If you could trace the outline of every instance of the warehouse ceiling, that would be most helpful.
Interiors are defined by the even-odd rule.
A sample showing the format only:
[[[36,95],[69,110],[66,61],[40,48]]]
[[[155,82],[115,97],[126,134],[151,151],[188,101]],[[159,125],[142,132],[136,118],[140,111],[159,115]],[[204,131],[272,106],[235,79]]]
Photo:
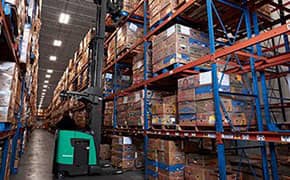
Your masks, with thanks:
[[[73,57],[74,53],[79,47],[79,43],[83,38],[86,33],[90,28],[95,26],[95,13],[96,7],[92,0],[44,0],[42,7],[42,26],[40,34],[40,43],[39,74],[38,81],[39,85],[38,92],[38,107],[47,108],[52,100],[53,92],[64,71],[68,64],[69,60]],[[61,13],[65,13],[71,16],[70,17],[68,24],[63,24],[59,23],[59,18]],[[53,46],[53,40],[58,40],[62,41],[61,46],[59,47]],[[48,68],[53,70],[50,78],[46,78]],[[42,106],[39,106],[41,101],[40,100],[43,93],[45,94],[43,99]],[[56,56],[56,61],[50,61],[50,56]],[[45,80],[48,80],[48,87],[44,88],[43,85],[45,85]]]

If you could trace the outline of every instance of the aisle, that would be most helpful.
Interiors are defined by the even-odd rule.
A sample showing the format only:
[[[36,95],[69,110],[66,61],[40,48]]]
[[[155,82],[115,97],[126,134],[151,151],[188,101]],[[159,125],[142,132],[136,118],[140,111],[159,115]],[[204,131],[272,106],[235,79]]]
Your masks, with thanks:
[[[10,180],[51,180],[53,179],[52,170],[52,164],[53,150],[54,140],[53,135],[46,131],[37,129],[38,130],[34,130],[32,134],[24,155],[22,157],[20,162],[20,166],[17,175],[12,175]]]
[[[20,164],[19,170],[17,175],[12,175],[10,180],[53,180],[52,167],[53,152],[54,142],[54,136],[45,130],[41,130],[37,129],[39,130],[34,130],[31,136],[30,141],[24,155],[22,157]],[[143,178],[141,172],[128,172],[122,175],[110,176],[103,177],[99,176],[73,177],[65,178],[65,180],[69,179],[74,180],[142,180]]]

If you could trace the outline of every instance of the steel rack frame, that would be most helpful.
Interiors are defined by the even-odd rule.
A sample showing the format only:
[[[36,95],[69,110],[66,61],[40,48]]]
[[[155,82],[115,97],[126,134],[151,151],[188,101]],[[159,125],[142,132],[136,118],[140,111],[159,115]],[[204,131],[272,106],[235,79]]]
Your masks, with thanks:
[[[249,2],[243,1],[240,5],[236,2],[225,0],[204,0],[206,11],[205,16],[208,30],[210,46],[210,54],[202,57],[197,60],[152,78],[147,78],[147,67],[144,68],[144,81],[123,90],[114,90],[114,93],[107,97],[106,100],[111,100],[137,90],[144,89],[145,93],[144,101],[147,102],[146,92],[149,87],[155,86],[170,78],[178,77],[182,74],[190,75],[199,73],[194,67],[210,62],[213,82],[213,88],[216,122],[214,131],[172,130],[157,130],[149,129],[147,116],[148,110],[148,104],[144,102],[144,125],[143,129],[133,128],[126,128],[118,129],[116,125],[117,121],[116,116],[116,112],[114,109],[114,128],[104,130],[104,134],[122,134],[132,136],[142,134],[144,139],[145,169],[148,164],[147,154],[148,148],[148,136],[168,137],[191,138],[206,138],[215,139],[217,143],[217,149],[219,176],[222,180],[226,180],[226,164],[223,140],[229,140],[254,141],[260,144],[263,174],[263,179],[270,179],[268,165],[267,152],[266,147],[268,142],[271,156],[271,172],[273,180],[279,179],[278,174],[277,162],[275,148],[275,143],[290,143],[290,130],[283,131],[279,129],[276,124],[271,121],[270,110],[271,107],[280,108],[284,106],[283,104],[269,104],[268,90],[266,80],[273,79],[289,74],[289,72],[283,72],[283,75],[272,75],[267,73],[269,68],[277,66],[286,65],[290,62],[289,42],[288,37],[290,33],[290,24],[285,22],[280,26],[262,33],[260,29],[258,19],[262,19],[256,9],[264,4],[262,0],[253,6]],[[217,76],[217,63],[221,62],[234,66],[225,73],[235,73],[240,74],[251,73],[252,79],[252,96],[255,100],[255,104],[258,130],[256,131],[238,132],[234,131],[228,132],[224,130],[220,108],[221,105],[219,87],[220,83]],[[146,54],[151,37],[159,32],[176,18],[181,16],[189,20],[191,19],[184,16],[184,12],[193,7],[194,12],[196,0],[187,1],[172,13],[172,15],[153,30],[149,31],[147,17],[148,0],[144,0],[143,4],[144,12],[144,37],[137,42],[125,53],[120,56],[115,55],[114,63],[104,68],[103,73],[114,70],[116,75],[116,64],[120,63],[139,45],[144,44],[144,65],[148,63]],[[238,32],[235,33],[234,41],[232,43],[227,36],[227,28],[224,24],[223,17],[218,14],[219,9],[215,6],[215,2],[231,8],[231,12],[236,11],[240,11],[242,15],[237,25],[237,31],[241,30],[246,35],[242,37],[238,37]],[[283,36],[285,43],[268,48],[261,45],[263,42],[279,36]],[[265,52],[279,49],[285,45],[286,52],[275,56],[266,56]],[[243,64],[226,60],[220,59],[229,55],[233,55],[237,59],[243,59],[248,62]],[[289,11],[281,2],[277,4],[271,1],[271,5],[280,10]],[[263,24],[263,30],[281,22],[279,21],[272,22]],[[223,44],[217,40],[217,37],[223,36],[229,40]],[[149,177],[146,170],[145,178]],[[263,101],[263,105],[261,105],[260,96]],[[261,81],[261,88],[257,85]],[[220,26],[215,26],[218,22]]]

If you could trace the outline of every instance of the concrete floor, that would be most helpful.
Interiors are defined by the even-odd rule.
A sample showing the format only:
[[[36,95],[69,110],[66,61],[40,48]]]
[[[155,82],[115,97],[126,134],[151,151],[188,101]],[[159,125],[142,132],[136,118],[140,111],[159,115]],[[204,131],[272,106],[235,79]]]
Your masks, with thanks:
[[[53,155],[54,141],[54,136],[48,132],[44,130],[35,130],[32,134],[25,153],[22,157],[20,163],[19,169],[17,175],[12,175],[10,180],[53,180],[54,178],[52,172]],[[96,176],[74,177],[68,177],[64,179],[81,180],[143,180],[142,172],[138,171],[136,172],[127,172],[121,175],[107,176]]]

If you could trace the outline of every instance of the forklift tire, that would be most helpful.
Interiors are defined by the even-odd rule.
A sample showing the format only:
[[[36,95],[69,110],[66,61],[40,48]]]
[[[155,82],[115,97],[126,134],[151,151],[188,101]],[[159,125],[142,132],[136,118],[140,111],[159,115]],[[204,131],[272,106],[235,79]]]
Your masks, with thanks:
[[[65,177],[65,172],[63,171],[57,172],[57,176],[56,174],[58,180],[63,180]]]
[[[123,171],[121,170],[116,170],[114,173],[114,175],[118,175],[123,174]]]

